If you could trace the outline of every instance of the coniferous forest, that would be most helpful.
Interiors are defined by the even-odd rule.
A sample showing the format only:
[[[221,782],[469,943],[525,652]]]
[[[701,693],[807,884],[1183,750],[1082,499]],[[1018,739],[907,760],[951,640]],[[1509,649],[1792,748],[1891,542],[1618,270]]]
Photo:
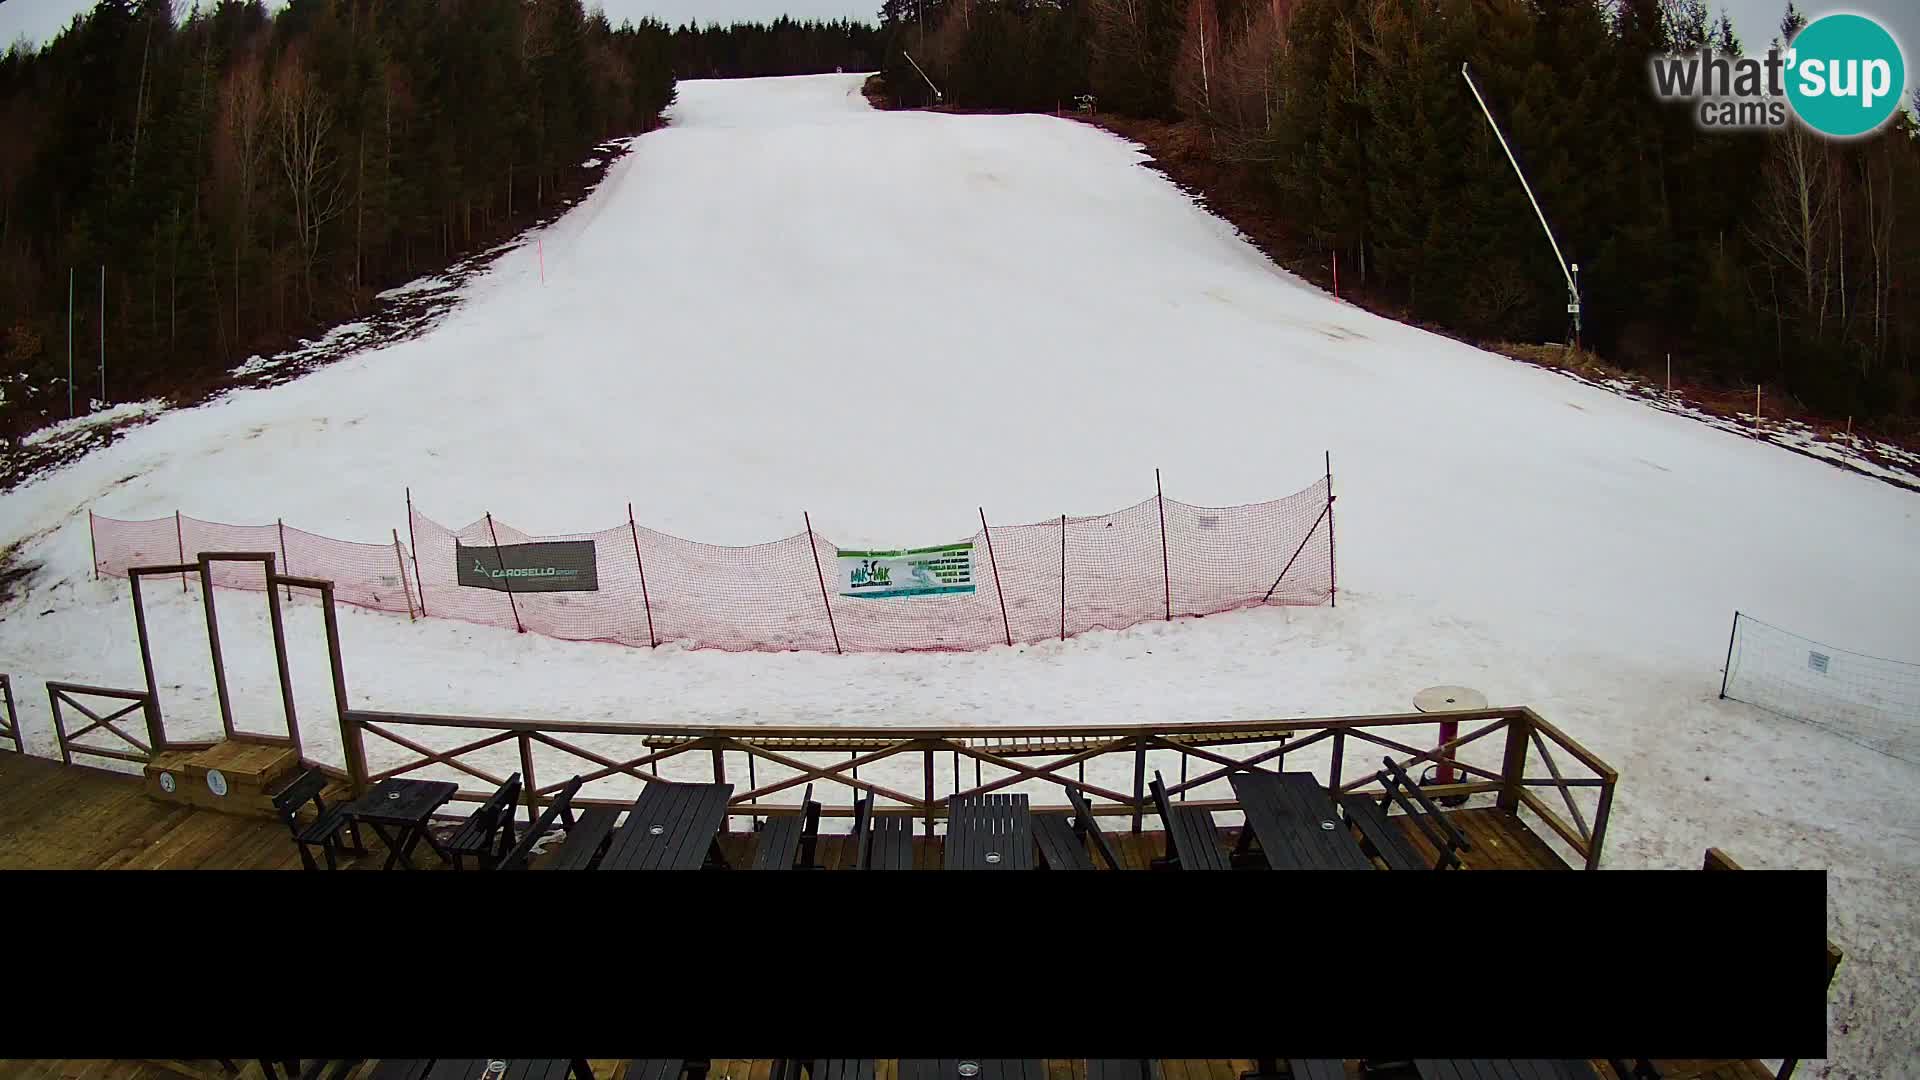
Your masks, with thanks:
[[[1920,424],[1920,142],[1906,110],[1873,137],[1830,142],[1800,129],[1729,133],[1700,131],[1685,104],[1662,105],[1650,92],[1649,58],[1663,52],[1766,50],[1769,41],[1740,43],[1727,19],[1690,0],[885,0],[882,15],[884,90],[897,106],[928,105],[933,95],[906,53],[938,84],[946,105],[963,109],[1072,110],[1086,93],[1099,113],[1182,123],[1203,132],[1208,156],[1249,170],[1302,253],[1324,266],[1337,256],[1343,287],[1410,319],[1477,341],[1567,342],[1566,283],[1533,211],[1459,71],[1465,61],[1515,150],[1569,260],[1580,265],[1584,346],[1614,365],[1658,377],[1670,352],[1677,373],[1718,386],[1765,387],[1837,422],[1845,415],[1911,437]],[[1800,13],[1783,8],[1781,36],[1803,23]]]
[[[14,436],[65,416],[70,288],[78,409],[98,392],[93,372],[103,328],[111,398],[122,401],[205,386],[256,352],[270,352],[367,309],[376,293],[485,249],[578,192],[582,162],[601,141],[649,130],[672,98],[674,79],[872,69],[874,28],[841,22],[670,29],[652,20],[616,28],[575,0],[296,0],[272,13],[256,0],[205,1],[178,19],[169,0],[104,0],[39,50],[15,46],[0,58],[0,408],[0,434]]]

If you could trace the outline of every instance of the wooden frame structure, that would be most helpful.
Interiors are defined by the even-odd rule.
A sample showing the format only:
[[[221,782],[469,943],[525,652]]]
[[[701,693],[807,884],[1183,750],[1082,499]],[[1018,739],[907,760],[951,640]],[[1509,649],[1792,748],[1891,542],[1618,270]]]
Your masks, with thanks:
[[[12,741],[15,752],[22,753],[26,752],[23,736],[20,731],[17,714],[11,690],[11,681],[9,675],[0,672],[0,693],[4,698],[5,717],[0,717],[0,738]]]
[[[611,777],[659,780],[661,763],[695,754],[711,782],[727,782],[728,759],[744,760],[748,779],[731,798],[728,814],[752,818],[804,813],[803,805],[762,801],[814,782],[846,788],[849,803],[822,809],[826,816],[847,817],[860,797],[876,800],[875,813],[919,818],[929,836],[954,798],[992,793],[1026,783],[1057,786],[1088,801],[1093,815],[1128,816],[1135,833],[1150,810],[1148,752],[1176,754],[1182,778],[1166,792],[1178,800],[1239,770],[1286,770],[1289,757],[1325,741],[1331,757],[1327,785],[1332,797],[1378,789],[1377,772],[1350,779],[1342,770],[1350,741],[1392,752],[1403,770],[1430,762],[1451,766],[1461,782],[1425,787],[1428,796],[1492,794],[1499,809],[1536,815],[1593,870],[1601,859],[1618,773],[1529,707],[1278,720],[965,727],[718,726],[702,724],[624,723],[423,714],[353,708],[349,702],[332,582],[278,574],[273,552],[202,552],[197,563],[129,568],[134,610],[147,686],[145,692],[79,687],[67,689],[137,702],[87,729],[108,724],[144,703],[150,736],[145,744],[128,739],[147,756],[109,755],[140,762],[158,750],[200,747],[166,739],[139,584],[146,577],[193,573],[200,577],[222,724],[227,736],[300,748],[279,596],[280,589],[313,589],[321,599],[344,769],[308,762],[363,792],[381,780],[440,765],[486,786],[456,794],[456,801],[483,802],[505,779],[471,758],[494,747],[515,747],[530,822],[578,769],[558,769],[556,781],[541,784],[534,764],[536,746],[588,764],[583,784]],[[258,562],[263,568],[288,733],[285,737],[236,730],[232,717],[212,593],[212,564],[225,561]],[[859,777],[862,766],[921,759],[919,791]],[[1087,780],[1088,763],[1130,757],[1130,792]],[[1503,735],[1498,771],[1460,759],[1461,748]],[[633,753],[610,754],[580,744],[582,736],[634,740]],[[377,768],[368,764],[368,735],[404,753]],[[936,759],[952,760],[950,790],[936,791]],[[574,806],[626,807],[632,796],[610,799],[578,798]],[[1235,801],[1195,799],[1189,806],[1234,812]],[[793,774],[761,784],[756,776],[759,763]],[[1469,730],[1440,744],[1436,737],[1442,723]],[[1034,812],[1069,811],[1071,806],[1034,800]],[[1590,817],[1575,796],[1587,788],[1596,795]],[[974,764],[974,784],[961,783],[963,759]]]

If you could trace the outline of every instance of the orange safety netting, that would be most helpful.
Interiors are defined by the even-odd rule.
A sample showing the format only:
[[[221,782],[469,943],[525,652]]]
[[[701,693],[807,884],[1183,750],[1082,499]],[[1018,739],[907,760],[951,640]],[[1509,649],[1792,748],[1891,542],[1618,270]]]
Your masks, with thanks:
[[[1043,641],[1174,616],[1198,616],[1258,605],[1318,605],[1332,598],[1334,569],[1330,483],[1324,479],[1286,498],[1228,508],[1204,508],[1156,496],[1109,514],[984,529],[957,544],[971,544],[971,590],[931,595],[848,596],[837,546],[809,532],[746,548],[700,544],[625,522],[599,532],[535,537],[488,518],[453,531],[414,511],[410,526],[414,546],[344,542],[281,525],[233,526],[177,516],[136,522],[92,517],[96,570],[125,577],[129,567],[197,561],[201,552],[274,552],[282,574],[333,580],[337,600],[355,606],[517,628],[561,639],[733,650],[889,651],[972,650],[999,644]],[[517,591],[462,585],[455,550],[558,541],[592,541],[597,587],[592,591]],[[265,585],[258,565],[214,563],[213,584],[258,591]]]

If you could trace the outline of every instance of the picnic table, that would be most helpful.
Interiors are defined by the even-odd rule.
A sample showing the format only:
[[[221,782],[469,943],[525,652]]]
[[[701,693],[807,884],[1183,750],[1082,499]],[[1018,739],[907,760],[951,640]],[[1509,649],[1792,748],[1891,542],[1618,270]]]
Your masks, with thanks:
[[[1255,841],[1268,867],[1278,870],[1315,869],[1369,870],[1374,867],[1348,829],[1339,820],[1330,797],[1312,772],[1271,773],[1256,771],[1235,772],[1229,777],[1247,821],[1235,850],[1236,857],[1246,857]]]
[[[391,777],[381,781],[364,795],[346,807],[345,814],[356,822],[368,824],[388,847],[390,853],[382,869],[393,869],[397,864],[407,869],[416,869],[412,862],[412,851],[423,838],[444,863],[452,863],[452,856],[427,828],[431,815],[457,794],[458,786],[450,782]]]
[[[948,870],[1030,870],[1035,868],[1035,849],[1028,796],[1024,794],[985,794],[956,797],[949,802],[949,826],[945,843],[944,868]]]
[[[630,809],[625,824],[615,832],[600,863],[600,870],[697,870],[709,865],[724,869],[730,867],[718,843],[718,835],[726,819],[732,788],[730,784],[689,784],[649,781]]]
[[[899,1080],[1047,1080],[1045,1059],[899,1059],[898,1064]]]

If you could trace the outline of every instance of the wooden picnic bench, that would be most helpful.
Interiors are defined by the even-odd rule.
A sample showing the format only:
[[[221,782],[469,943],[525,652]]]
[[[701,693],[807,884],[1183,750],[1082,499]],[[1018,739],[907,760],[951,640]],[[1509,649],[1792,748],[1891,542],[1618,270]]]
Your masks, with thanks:
[[[329,808],[322,796],[328,777],[318,769],[311,769],[299,776],[272,798],[273,806],[289,829],[300,852],[303,867],[308,870],[319,869],[309,848],[316,845],[322,848],[329,871],[338,868],[337,854],[342,850],[358,855],[367,854],[356,825],[348,811],[348,803],[337,802]],[[309,802],[314,806],[316,817],[302,825],[298,814]],[[350,847],[340,843],[343,833],[351,842]]]
[[[1421,1080],[1598,1080],[1599,1075],[1588,1061],[1580,1060],[1512,1059],[1415,1059],[1414,1067]]]
[[[1034,814],[1030,817],[1033,835],[1046,868],[1061,870],[1096,870],[1084,841],[1090,839],[1109,870],[1120,870],[1120,864],[1084,797],[1077,789],[1070,787],[1065,790],[1073,808],[1071,815],[1059,813]]]
[[[1253,1073],[1243,1074],[1242,1080],[1335,1080],[1346,1080],[1346,1068],[1344,1059],[1256,1059],[1256,1068]]]
[[[854,830],[852,836],[855,857],[853,869],[862,870],[910,870],[914,867],[911,840],[912,819],[904,815],[878,815],[874,813],[873,796],[868,796],[856,801]]]
[[[706,868],[729,869],[729,864],[717,840],[726,817],[732,788],[730,784],[683,784],[655,780],[647,783],[627,814],[627,820],[614,834],[599,865],[600,870],[694,870]]]
[[[949,822],[944,851],[944,868],[948,870],[1030,870],[1034,868],[1034,842],[1028,798],[1026,794],[981,794],[954,797],[949,803]]]
[[[1152,1059],[1086,1059],[1087,1080],[1156,1080]]]
[[[899,1059],[898,1064],[898,1080],[1047,1080],[1046,1059]]]
[[[875,1059],[780,1059],[773,1063],[769,1080],[875,1080]]]
[[[626,1063],[621,1080],[680,1080],[683,1072],[689,1080],[702,1080],[710,1070],[710,1059],[633,1059]]]
[[[1246,820],[1235,849],[1235,864],[1258,858],[1272,870],[1316,869],[1371,870],[1373,866],[1349,830],[1339,825],[1333,803],[1312,772],[1273,773],[1251,770],[1232,773],[1230,779]]]
[[[452,855],[456,870],[464,869],[466,858],[472,858],[478,868],[489,869],[515,844],[513,819],[522,786],[520,774],[516,772],[478,807],[455,831],[446,842],[447,851]]]
[[[813,787],[809,783],[803,796],[803,810],[801,814],[770,817],[758,831],[758,838],[751,868],[757,870],[817,869],[817,851],[818,829],[822,806],[812,798]]]
[[[1377,802],[1365,793],[1343,796],[1339,803],[1349,825],[1358,829],[1366,848],[1392,870],[1416,870],[1462,868],[1457,852],[1471,850],[1471,844],[1400,767],[1389,758],[1382,758],[1386,768],[1375,776],[1385,789]],[[1390,823],[1387,811],[1397,803],[1437,853],[1430,864],[1407,834]]]
[[[1153,869],[1210,870],[1226,870],[1231,868],[1226,852],[1221,849],[1212,813],[1202,808],[1171,804],[1161,772],[1156,769],[1150,789],[1167,837],[1165,854],[1152,862]]]
[[[381,1060],[369,1080],[569,1080],[594,1080],[594,1075],[586,1059],[435,1059]],[[497,1073],[490,1068],[496,1061],[503,1067]]]

